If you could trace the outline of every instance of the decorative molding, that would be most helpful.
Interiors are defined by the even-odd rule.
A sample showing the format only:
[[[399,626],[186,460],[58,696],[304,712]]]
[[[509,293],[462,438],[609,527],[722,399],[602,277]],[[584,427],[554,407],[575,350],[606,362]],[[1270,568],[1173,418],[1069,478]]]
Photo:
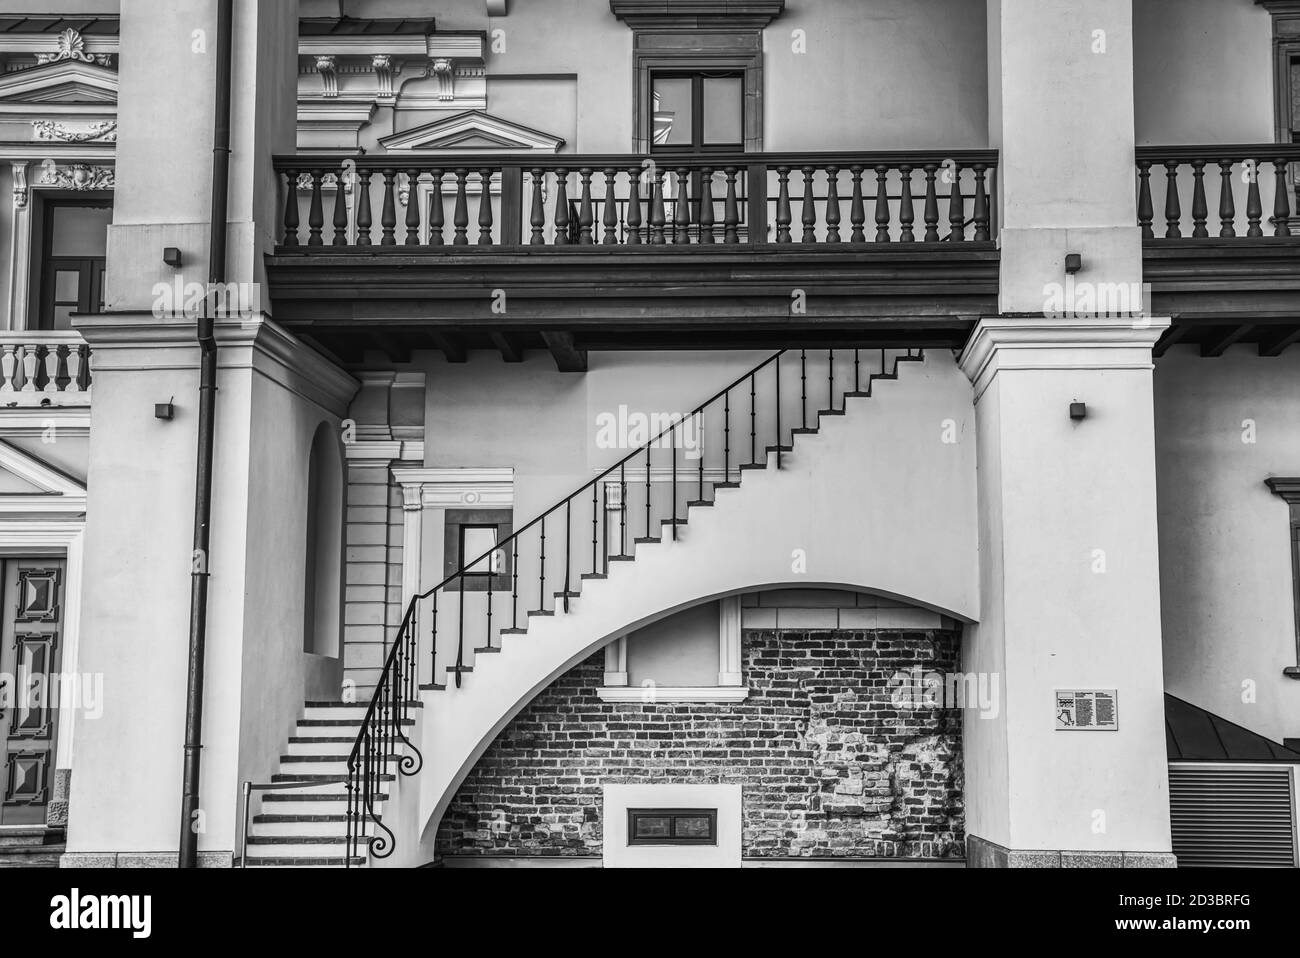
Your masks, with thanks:
[[[1290,505],[1300,506],[1300,477],[1270,477],[1264,481],[1272,493],[1280,497]]]
[[[980,320],[962,352],[958,364],[975,386],[976,402],[1000,371],[1086,369],[1153,370],[1152,347],[1171,323],[1168,318],[1111,319],[1107,318],[1058,320],[1043,318],[986,317]]]
[[[96,142],[115,143],[117,139],[117,122],[110,120],[94,122],[82,130],[74,130],[64,123],[43,119],[32,120],[37,140],[53,140],[74,143]]]
[[[117,102],[118,78],[115,72],[97,63],[72,60],[66,60],[37,68],[0,76],[0,101],[6,101],[7,106],[20,103],[49,105],[56,104],[74,106],[80,109],[104,111],[106,105],[111,109]]]
[[[610,11],[634,30],[654,29],[659,31],[690,32],[725,29],[736,30],[762,30],[784,12],[785,0],[670,0],[610,0]]]
[[[377,96],[381,99],[390,99],[394,96],[393,79],[393,57],[388,54],[377,54],[372,57],[371,64],[374,70],[378,84],[378,91]]]
[[[512,508],[514,504],[514,470],[510,468],[427,468],[403,467],[392,469],[393,479],[404,487],[411,486],[420,488],[423,507],[440,509],[457,508]]]
[[[67,60],[71,60],[108,66],[112,59],[106,54],[91,54],[87,52],[85,40],[77,30],[69,28],[64,30],[57,36],[54,53],[36,53],[36,60],[39,65]]]
[[[605,646],[605,667],[603,683],[607,691],[612,687],[626,687],[628,683],[627,658],[627,636],[624,635]]]
[[[378,464],[387,464],[395,461],[424,462],[424,441],[411,441],[391,440],[369,441],[362,440],[344,444],[346,461],[371,462]]]
[[[601,701],[617,704],[634,704],[651,706],[663,704],[686,703],[737,703],[747,699],[749,690],[746,686],[721,687],[607,686],[597,689],[597,696]]]
[[[332,55],[322,55],[315,58],[315,70],[321,76],[323,85],[323,95],[328,98],[338,97],[338,86],[336,69],[337,65],[336,57]]]
[[[469,110],[380,139],[380,146],[390,152],[413,151],[436,155],[450,155],[467,152],[481,153],[498,151],[514,153],[535,152],[550,154],[558,153],[565,143],[564,139],[476,110]]]
[[[78,191],[111,190],[115,188],[115,169],[110,166],[91,165],[82,163],[74,163],[62,166],[52,164],[43,166],[43,171],[40,181],[41,185]]]
[[[742,657],[741,597],[737,595],[723,598],[719,602],[719,664],[718,685],[723,688],[732,687],[740,687],[744,685]]]
[[[455,99],[453,61],[447,58],[437,58],[432,60],[428,69],[429,75],[435,77],[439,84],[439,100],[448,101]]]
[[[30,454],[0,440],[0,468],[39,490],[39,494],[0,494],[0,516],[7,518],[17,515],[48,514],[55,513],[70,517],[85,515],[87,491],[84,485]]]
[[[29,192],[27,178],[28,163],[15,161],[11,163],[13,204],[16,211],[26,210],[29,202]]]

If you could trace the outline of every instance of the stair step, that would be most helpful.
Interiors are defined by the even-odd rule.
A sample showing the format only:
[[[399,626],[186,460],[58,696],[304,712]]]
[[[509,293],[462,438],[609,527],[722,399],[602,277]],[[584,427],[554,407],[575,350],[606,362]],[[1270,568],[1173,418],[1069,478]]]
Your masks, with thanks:
[[[316,846],[337,844],[342,845],[346,843],[346,834],[345,830],[337,834],[314,836],[289,836],[285,837],[267,836],[248,836],[248,845],[265,847],[276,846]]]
[[[819,410],[817,414],[819,417],[830,416],[843,416],[846,414],[845,410],[841,408],[842,409],[827,409]]]
[[[792,435],[812,435],[817,434],[819,430],[814,427],[796,427],[791,430]]]
[[[713,484],[715,489],[737,489],[741,487],[741,483],[738,481],[728,481]]]
[[[561,600],[567,597],[571,599],[579,598],[581,594],[580,592],[572,591],[565,592],[563,591],[554,593],[554,597],[558,600]]]
[[[321,822],[336,822],[346,824],[348,817],[346,813],[312,814],[298,814],[266,813],[253,816],[253,824],[262,824]]]
[[[738,469],[742,472],[754,470],[762,470],[767,468],[766,463],[747,463],[739,465]]]
[[[475,654],[494,654],[501,653],[502,651],[501,647],[491,646],[485,646],[473,649]]]
[[[249,843],[258,843],[270,839],[303,840],[347,838],[347,815],[310,817],[301,816],[275,816],[273,822],[258,821],[264,816],[257,816],[249,827]],[[367,836],[375,834],[376,830],[374,823],[366,819],[361,834]]]
[[[593,580],[604,580],[608,578],[608,575],[604,573],[585,573],[581,575],[582,580],[586,581]]]
[[[292,736],[288,741],[288,755],[293,756],[339,756],[345,758],[350,755],[356,740],[355,736]]]
[[[328,782],[316,783],[299,788],[278,790],[261,793],[262,802],[280,803],[285,802],[327,803],[333,801],[344,801],[347,796],[346,780],[336,780]],[[382,801],[387,798],[386,794],[377,794],[374,801]]]
[[[547,617],[554,616],[555,614],[554,610],[537,610],[533,611],[529,611],[527,614],[528,617]]]
[[[472,666],[447,666],[446,671],[451,674],[472,673],[474,670]]]
[[[709,500],[692,500],[687,503],[688,508],[701,508],[712,507],[715,503]]]
[[[871,394],[870,391],[852,391],[844,394],[845,398],[871,398]]]
[[[790,453],[794,451],[794,447],[791,445],[770,445],[766,447],[766,451],[769,455],[777,452],[784,453]]]
[[[425,684],[420,686],[421,691],[442,691],[447,688],[446,684],[431,683],[429,684]]]
[[[514,628],[501,629],[499,634],[504,635],[523,635],[527,634],[527,629],[514,627]]]
[[[275,814],[308,816],[326,814],[346,815],[348,806],[346,793],[341,793],[336,795],[321,795],[288,797],[282,795],[276,797],[275,801],[268,803],[269,795],[264,796],[263,810],[273,809]],[[382,801],[387,796],[381,796],[375,799],[376,809],[380,808]]]
[[[608,562],[625,562],[634,561],[635,556],[629,555],[613,555],[608,557]]]
[[[661,524],[664,526],[670,526],[677,525],[684,526],[688,524],[687,518],[671,518],[661,520]]]
[[[254,858],[250,856],[246,866],[250,868],[269,868],[282,867],[305,868],[344,868],[346,863],[345,858],[341,857],[264,858]],[[365,857],[352,857],[351,864],[357,868],[365,865]]]
[[[309,782],[315,785],[323,785],[334,784],[343,787],[346,782],[346,775],[340,774],[310,773],[296,774],[277,773],[272,775],[272,784],[278,784],[292,782]],[[395,775],[389,774],[376,777],[379,781],[395,781]]]
[[[640,545],[643,544],[657,544],[662,542],[662,537],[638,537],[634,539],[634,544]]]

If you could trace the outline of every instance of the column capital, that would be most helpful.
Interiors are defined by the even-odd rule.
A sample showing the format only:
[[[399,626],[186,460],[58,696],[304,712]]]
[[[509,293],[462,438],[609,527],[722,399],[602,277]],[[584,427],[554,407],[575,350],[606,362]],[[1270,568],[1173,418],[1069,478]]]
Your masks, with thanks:
[[[1062,320],[1043,317],[1020,317],[1001,316],[981,318],[960,356],[959,365],[974,385],[977,400],[996,376],[1004,370],[1125,369],[1148,370],[1153,369],[1152,347],[1171,323],[1167,318],[1138,317],[1134,318],[1080,317]]]

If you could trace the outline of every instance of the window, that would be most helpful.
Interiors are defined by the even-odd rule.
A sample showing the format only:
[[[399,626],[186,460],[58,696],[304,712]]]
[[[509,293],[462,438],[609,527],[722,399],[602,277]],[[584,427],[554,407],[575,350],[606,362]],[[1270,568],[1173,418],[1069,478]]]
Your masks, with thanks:
[[[1295,632],[1297,648],[1297,660],[1296,665],[1284,668],[1284,674],[1292,678],[1300,679],[1300,478],[1275,477],[1267,479],[1266,483],[1270,490],[1285,501],[1289,508],[1289,537],[1292,571],[1293,612],[1295,621]]]
[[[743,74],[738,72],[711,73],[707,72],[686,73],[662,71],[652,73],[651,86],[653,129],[653,147],[656,151],[687,150],[694,152],[713,150],[739,152],[744,146]]]
[[[71,316],[76,313],[101,313],[104,303],[104,277],[106,256],[107,228],[112,218],[111,200],[48,200],[44,206],[40,293],[38,328],[49,330],[71,329]]]
[[[343,576],[344,471],[343,456],[336,429],[324,422],[318,426],[310,449],[306,490],[305,577],[303,651],[310,654],[338,657],[342,622]]]
[[[1275,65],[1275,106],[1278,143],[1300,143],[1300,16],[1296,16],[1295,0],[1258,0],[1272,13]]]
[[[460,581],[465,591],[509,591],[511,576],[511,548],[505,543],[512,533],[512,515],[508,510],[448,510],[445,515],[444,560],[444,579],[464,569],[465,575]],[[451,583],[452,590],[458,588],[457,583]]]
[[[717,845],[717,809],[645,809],[633,808],[628,810],[627,842],[629,846],[644,845]]]

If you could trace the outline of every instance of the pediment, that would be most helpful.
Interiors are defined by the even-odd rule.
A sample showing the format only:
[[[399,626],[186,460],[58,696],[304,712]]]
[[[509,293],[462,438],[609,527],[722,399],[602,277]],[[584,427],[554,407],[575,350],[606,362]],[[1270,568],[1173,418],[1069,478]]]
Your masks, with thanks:
[[[98,64],[64,59],[7,75],[0,79],[0,103],[117,103],[118,77],[115,71]]]
[[[379,145],[391,152],[417,152],[436,155],[443,154],[495,152],[511,153],[541,152],[551,154],[557,153],[565,141],[561,138],[514,123],[481,111],[466,111],[381,139]]]
[[[87,490],[83,484],[38,458],[7,442],[0,441],[0,513],[19,511],[84,511]]]

